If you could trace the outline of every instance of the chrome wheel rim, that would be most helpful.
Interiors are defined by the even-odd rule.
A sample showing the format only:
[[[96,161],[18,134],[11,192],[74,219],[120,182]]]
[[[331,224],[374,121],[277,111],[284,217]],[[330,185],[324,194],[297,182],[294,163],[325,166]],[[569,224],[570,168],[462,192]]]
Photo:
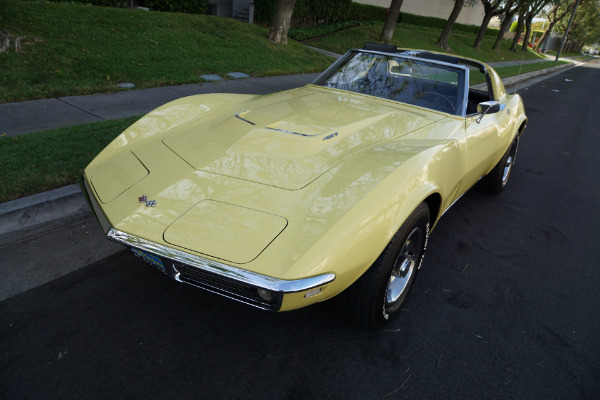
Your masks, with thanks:
[[[506,185],[510,175],[516,154],[518,144],[517,140],[512,144],[510,152],[505,164],[502,177],[502,188]]]
[[[413,276],[418,266],[419,261],[422,255],[425,235],[422,227],[416,227],[408,236],[400,251],[393,268],[391,272],[386,292],[385,302],[386,309],[393,308],[403,297],[403,295],[407,290]]]
[[[512,168],[513,162],[513,158],[511,154],[507,159],[503,172],[502,181],[502,185],[505,186],[507,182]]]

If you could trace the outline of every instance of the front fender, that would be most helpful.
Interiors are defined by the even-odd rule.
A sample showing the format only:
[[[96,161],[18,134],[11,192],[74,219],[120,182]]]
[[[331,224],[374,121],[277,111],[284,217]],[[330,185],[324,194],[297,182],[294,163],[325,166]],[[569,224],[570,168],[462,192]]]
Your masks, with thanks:
[[[86,170],[87,175],[91,176],[90,172],[110,158],[126,150],[131,151],[139,144],[152,140],[161,140],[175,129],[185,125],[229,106],[246,102],[261,96],[253,95],[231,94],[221,94],[217,93],[189,96],[178,99],[165,104],[152,111],[141,118],[123,132],[108,145],[90,164]]]
[[[462,168],[459,146],[455,141],[441,142],[432,147],[430,141],[404,141],[402,147],[405,151],[401,153],[393,151],[393,141],[386,145],[390,151],[385,154],[378,152],[382,147],[370,149],[370,153],[379,160],[380,168],[372,170],[366,174],[357,171],[365,171],[365,160],[371,157],[362,153],[360,158],[348,160],[330,172],[330,185],[339,184],[332,178],[337,174],[349,174],[352,170],[356,171],[355,185],[345,185],[336,192],[324,185],[320,187],[321,198],[316,199],[316,204],[331,204],[321,197],[328,192],[338,201],[350,201],[359,194],[352,191],[364,190],[359,200],[351,207],[325,232],[320,233],[320,238],[287,271],[287,277],[328,273],[334,273],[336,278],[319,297],[307,299],[292,296],[285,299],[281,310],[302,307],[312,302],[321,301],[336,295],[348,287],[368,269],[381,253],[404,222],[417,206],[432,194],[438,195],[443,199],[452,198],[456,193],[459,183],[457,169]],[[284,238],[281,242],[275,241],[266,252],[278,251],[291,245]],[[307,221],[315,234],[323,217],[311,216]],[[290,237],[297,241],[301,241],[302,235],[295,231]],[[439,210],[432,210],[432,219],[430,226],[434,223],[434,215],[440,214]],[[314,266],[310,271],[306,271],[306,266]],[[390,164],[396,168],[390,170]]]

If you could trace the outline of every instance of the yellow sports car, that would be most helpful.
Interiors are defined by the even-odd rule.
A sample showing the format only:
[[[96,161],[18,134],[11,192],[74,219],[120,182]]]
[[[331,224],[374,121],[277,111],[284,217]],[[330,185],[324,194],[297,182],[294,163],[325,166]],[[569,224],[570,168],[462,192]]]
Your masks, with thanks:
[[[308,86],[268,95],[207,94],[181,98],[150,112],[121,134],[89,164],[83,173],[82,188],[108,239],[117,241],[173,279],[273,312],[292,310],[337,296],[341,311],[368,328],[379,329],[394,314],[398,313],[422,262],[430,231],[448,208],[474,184],[493,195],[502,191],[508,181],[526,119],[520,96],[507,93],[497,73],[484,63],[437,53],[367,43],[364,49],[349,51]]]

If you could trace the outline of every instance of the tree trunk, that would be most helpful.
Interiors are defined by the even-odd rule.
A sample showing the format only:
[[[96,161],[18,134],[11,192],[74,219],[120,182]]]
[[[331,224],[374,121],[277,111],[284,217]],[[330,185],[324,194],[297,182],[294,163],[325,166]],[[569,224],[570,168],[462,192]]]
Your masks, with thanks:
[[[534,48],[534,50],[539,50],[543,49],[544,44],[547,40],[552,32],[554,26],[567,15],[569,15],[576,3],[576,1],[572,1],[562,12],[560,15],[557,15],[558,9],[558,4],[555,4],[552,9],[550,14],[552,15],[548,22],[550,22],[548,27]]]
[[[403,0],[392,0],[380,38],[380,41],[385,44],[391,44],[391,42],[396,22],[398,21],[399,14]]]
[[[481,44],[483,40],[488,26],[490,21],[494,14],[494,13],[495,12],[491,11],[485,14],[479,31],[474,44],[473,46],[475,49],[479,49]]]
[[[517,26],[515,31],[515,35],[512,42],[510,49],[510,51],[515,52],[516,50],[517,45],[523,29],[524,20],[524,16],[523,13],[520,13],[518,20]]]
[[[278,0],[274,15],[270,26],[269,39],[270,40],[278,44],[282,44],[287,45],[287,36],[294,7],[296,0]]]
[[[545,42],[549,37],[555,24],[556,24],[556,21],[549,23],[548,29],[544,32],[542,36],[535,46],[534,49],[536,51],[543,49],[543,46]]]
[[[568,53],[570,52],[571,48],[571,42],[572,41],[568,40],[563,47],[563,54]]]
[[[446,23],[442,32],[439,39],[438,38],[437,46],[445,50],[450,50],[448,43],[447,43],[451,32],[454,25],[461,11],[464,4],[464,0],[455,0],[455,4],[447,22]]]
[[[534,15],[530,14],[526,16],[525,21],[526,19],[525,28],[525,35],[523,39],[522,48],[522,52],[526,52],[530,41],[532,30],[532,24],[533,16]]]
[[[513,18],[514,13],[510,14],[511,13],[507,14],[506,14],[504,19],[501,24],[493,49],[496,51],[500,51],[502,41],[506,32],[509,28],[511,24],[512,16]]]

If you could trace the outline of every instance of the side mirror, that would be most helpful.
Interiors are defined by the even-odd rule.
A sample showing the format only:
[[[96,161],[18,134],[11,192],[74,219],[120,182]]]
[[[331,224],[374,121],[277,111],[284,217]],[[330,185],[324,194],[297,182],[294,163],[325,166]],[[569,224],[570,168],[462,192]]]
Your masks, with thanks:
[[[482,102],[477,105],[477,113],[480,114],[476,120],[478,124],[486,114],[491,114],[496,113],[504,109],[504,104],[501,104],[497,101],[485,101],[487,102]]]

